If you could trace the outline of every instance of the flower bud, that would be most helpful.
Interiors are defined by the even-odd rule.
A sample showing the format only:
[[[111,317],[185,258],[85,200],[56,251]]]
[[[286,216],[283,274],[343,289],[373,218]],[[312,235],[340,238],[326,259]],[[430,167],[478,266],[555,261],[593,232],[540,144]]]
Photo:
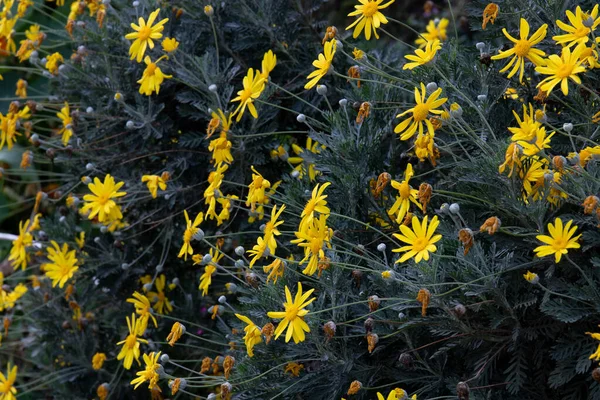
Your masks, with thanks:
[[[486,101],[487,97],[486,95],[482,94],[480,95],[478,95],[477,98],[478,101],[482,102]]]
[[[163,265],[159,265],[161,264],[157,265],[155,269],[157,273],[161,273],[162,272],[164,268],[163,269]]]
[[[129,120],[126,123],[126,128],[130,130],[134,129],[134,125],[135,126],[133,121]]]
[[[208,88],[210,92],[216,93],[218,89],[216,84],[211,84]]]
[[[121,267],[123,270],[126,270],[131,266],[127,263],[123,263],[122,262]]]
[[[134,0],[132,4],[134,8],[137,8],[140,4],[141,3],[137,0]]]
[[[114,96],[114,100],[118,102],[124,101],[123,100],[123,96],[120,92],[116,92]]]
[[[243,268],[244,266],[244,261],[240,259],[236,260],[234,264],[236,268]]]
[[[203,264],[208,264],[212,261],[212,257],[210,253],[209,255],[208,253],[203,256],[202,261]]]
[[[453,215],[458,215],[460,212],[460,207],[457,203],[453,203],[449,206],[448,210],[449,208],[450,213],[455,214]]]
[[[204,7],[204,12],[206,16],[211,17],[214,15],[214,8],[210,5],[208,5]]]
[[[327,86],[325,85],[317,85],[317,93],[320,95],[325,96],[327,93]]]
[[[297,170],[293,170],[290,175],[294,178],[298,178],[300,174],[301,173]]]
[[[447,203],[443,203],[440,207],[440,212],[443,214],[448,214],[449,212],[449,204]]]
[[[221,304],[225,304],[227,301],[227,300],[226,296],[223,296],[223,295],[218,298],[218,302]]]
[[[94,112],[94,108],[90,106],[91,107],[87,107],[86,109],[86,113],[92,113]]]
[[[93,170],[95,167],[93,163],[87,163],[85,167],[87,171],[88,170]]]
[[[563,130],[568,133],[570,133],[573,129],[573,124],[571,123],[567,123],[563,124]]]
[[[165,353],[161,355],[160,359],[161,363],[168,363],[170,359],[169,355]]]
[[[205,234],[203,230],[202,229],[198,229],[198,230],[193,236],[193,240],[200,241],[204,238]]]
[[[588,16],[585,20],[582,21],[584,26],[588,28],[591,28],[594,24],[594,18],[592,16]]]
[[[385,243],[381,243],[377,246],[377,250],[381,252],[385,252],[386,248],[387,247]]]
[[[338,101],[340,102],[338,102],[341,107],[346,107],[348,102],[348,100],[344,98],[343,98]]]
[[[486,46],[484,42],[478,42],[477,44],[476,42],[476,47],[480,52],[484,51],[485,47]]]
[[[427,84],[426,89],[428,93],[430,93],[435,92],[438,88],[438,87],[437,83],[433,82],[431,82]]]
[[[245,254],[245,250],[244,247],[240,246],[237,246],[234,251],[235,251],[235,254],[241,257],[242,256]]]

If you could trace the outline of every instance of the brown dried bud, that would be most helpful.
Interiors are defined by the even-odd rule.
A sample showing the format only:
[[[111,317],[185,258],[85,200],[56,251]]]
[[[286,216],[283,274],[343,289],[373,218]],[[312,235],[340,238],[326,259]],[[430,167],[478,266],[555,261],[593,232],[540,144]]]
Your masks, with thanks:
[[[480,59],[479,61],[483,64],[487,66],[490,66],[491,62],[491,55],[488,53],[483,53],[480,55]]]
[[[326,28],[326,32],[322,40],[322,45],[326,44],[324,43],[336,37],[338,31],[336,27],[334,26],[329,26]]]
[[[459,400],[469,400],[470,390],[468,384],[464,382],[459,382],[457,385],[457,395]]]
[[[427,205],[429,204],[432,194],[432,186],[429,184],[424,182],[420,184],[417,197],[419,201],[423,207],[423,213],[426,213]]]
[[[359,110],[356,120],[357,125],[358,124],[362,124],[366,118],[370,115],[370,110],[371,104],[368,102],[363,102],[360,107]]]
[[[348,395],[353,395],[357,393],[362,387],[362,383],[357,380],[356,380],[351,383],[349,388],[347,392]]]
[[[418,295],[416,299],[422,304],[422,316],[426,316],[427,307],[428,307],[430,300],[431,295],[429,291],[430,290],[428,290],[424,288],[419,290]]]
[[[256,274],[252,272],[247,272],[245,276],[246,282],[250,285],[255,288],[257,288],[259,283],[258,278]]]
[[[374,327],[375,321],[373,318],[370,317],[365,320],[364,325],[365,331],[368,333],[372,331]]]
[[[461,304],[457,304],[454,308],[454,310],[455,314],[459,317],[462,317],[466,312],[466,308],[465,306]]]
[[[459,231],[458,236],[459,241],[463,244],[464,248],[464,255],[466,256],[474,244],[473,232],[468,228],[464,228]]]
[[[399,361],[401,365],[405,368],[412,368],[413,362],[413,358],[410,354],[406,353],[402,353],[399,357]]]
[[[26,102],[26,106],[29,107],[30,110],[32,114],[36,114],[35,113],[37,110],[37,102],[33,100],[29,100],[27,101]]]
[[[233,367],[235,363],[235,359],[231,356],[227,355],[229,356],[226,356],[223,362],[223,366],[225,379],[229,379],[230,372]]]
[[[56,153],[55,149],[51,148],[50,148],[46,150],[46,154],[49,159],[52,160],[55,158],[56,154]]]
[[[492,235],[497,232],[501,225],[501,220],[497,217],[494,216],[489,218],[482,224],[480,228],[480,232],[486,231],[489,233],[488,234]]]
[[[378,335],[374,333],[368,333],[367,336],[368,349],[369,353],[373,353],[372,352],[375,348],[379,340]]]
[[[226,382],[221,385],[221,399],[225,400],[229,400],[231,396],[232,386],[229,382]]]
[[[261,333],[265,336],[266,340],[266,344],[269,344],[274,334],[274,332],[275,328],[273,324],[269,322],[262,328]]]
[[[598,367],[592,371],[592,376],[595,381],[600,382],[600,368]]]
[[[336,331],[336,324],[332,321],[327,321],[329,322],[325,323],[323,328],[326,336],[328,341],[329,340],[335,335]]]
[[[553,165],[557,171],[562,172],[563,169],[567,162],[566,158],[564,156],[560,156],[556,155],[558,156],[554,156],[552,160]]]
[[[584,201],[582,205],[584,208],[584,213],[587,214],[592,214],[594,210],[598,207],[598,202],[599,204],[600,200],[597,196],[591,195],[584,200]]]
[[[379,308],[380,302],[379,298],[377,295],[373,295],[368,297],[368,305],[371,313],[375,311]]]
[[[377,199],[380,196],[382,192],[392,179],[391,175],[387,172],[382,172],[378,177],[375,187],[372,191],[373,196]]]
[[[360,287],[362,275],[363,275],[363,272],[359,270],[353,270],[352,273],[352,278],[354,279],[356,286],[356,287]]]
[[[205,373],[209,371],[212,363],[212,359],[209,357],[205,357],[202,361],[201,368],[200,372],[204,374]]]

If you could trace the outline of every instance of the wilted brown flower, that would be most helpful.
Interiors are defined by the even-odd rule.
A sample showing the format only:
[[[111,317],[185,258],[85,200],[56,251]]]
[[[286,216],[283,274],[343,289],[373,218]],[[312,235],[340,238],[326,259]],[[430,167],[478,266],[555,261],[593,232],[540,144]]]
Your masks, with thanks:
[[[353,395],[357,393],[362,387],[362,383],[357,380],[356,380],[351,383],[349,388],[347,392],[348,395]]]
[[[266,344],[270,344],[269,343],[272,338],[274,334],[274,331],[275,329],[273,324],[269,322],[262,328],[261,333],[265,336],[266,340]]]
[[[542,89],[538,89],[538,93],[534,96],[534,100],[541,103],[545,103],[547,99],[548,95],[547,92],[543,91]]]
[[[223,362],[223,366],[225,379],[229,379],[230,372],[233,367],[235,363],[235,359],[231,356],[227,355],[229,356],[226,356]]]
[[[326,336],[328,341],[329,340],[335,335],[336,331],[336,326],[335,322],[331,321],[327,321],[329,322],[325,323],[323,328]]]
[[[209,357],[205,357],[202,361],[201,368],[200,372],[204,374],[205,373],[209,371],[212,363],[212,359]]]
[[[377,295],[373,295],[368,297],[368,305],[371,313],[375,311],[379,308],[380,302],[379,298]]]
[[[432,187],[429,183],[424,182],[420,184],[418,192],[417,197],[423,208],[423,213],[426,213],[427,206],[429,203],[431,199],[432,193]]]
[[[367,335],[368,350],[370,354],[374,350],[379,340],[378,335],[374,333],[370,332]]]
[[[582,205],[584,208],[584,213],[587,214],[592,214],[597,207],[600,200],[597,196],[591,195],[587,197],[586,198]]]
[[[212,363],[213,375],[217,375],[219,371],[220,364],[222,361],[222,357],[218,356],[216,356]]]
[[[368,102],[362,102],[360,106],[358,114],[356,118],[356,123],[358,124],[362,124],[366,118],[370,115],[370,110],[371,104]]]
[[[499,7],[497,4],[493,3],[489,3],[485,8],[483,12],[483,16],[482,29],[486,30],[487,23],[490,22],[494,24],[496,18],[497,18],[499,11]]]
[[[348,70],[348,76],[351,78],[357,79],[356,82],[359,89],[361,85],[360,76],[360,71],[359,67],[355,65],[356,66],[351,66]],[[346,81],[350,82],[350,78]]]
[[[304,367],[303,365],[295,362],[290,362],[285,365],[284,369],[284,373],[289,373],[295,377],[299,377],[300,372]]]
[[[390,174],[386,172],[384,172],[379,175],[374,189],[372,192],[373,196],[377,199],[385,188],[388,185],[392,178]]]
[[[497,232],[501,225],[501,221],[498,217],[494,216],[493,216],[489,218],[481,225],[480,230],[480,232],[486,231],[489,233],[488,234],[492,235]]]
[[[431,295],[428,289],[423,288],[419,290],[418,295],[416,299],[418,301],[422,304],[422,316],[426,316],[427,307],[428,307],[430,300]]]
[[[181,380],[180,378],[177,378],[173,380],[171,386],[171,394],[174,395],[179,391]]]
[[[326,42],[335,38],[338,32],[336,27],[334,26],[329,26],[326,28],[326,32],[322,40],[322,44],[323,46]]]
[[[27,169],[32,164],[33,160],[33,152],[29,150],[22,152],[22,157],[20,165],[20,168],[25,169]]]
[[[224,400],[229,400],[231,397],[232,385],[228,382],[226,382],[221,385],[221,399]]]
[[[466,228],[459,230],[458,237],[459,239],[462,243],[464,247],[464,255],[466,256],[470,250],[474,243],[473,233],[471,229],[467,228]]]

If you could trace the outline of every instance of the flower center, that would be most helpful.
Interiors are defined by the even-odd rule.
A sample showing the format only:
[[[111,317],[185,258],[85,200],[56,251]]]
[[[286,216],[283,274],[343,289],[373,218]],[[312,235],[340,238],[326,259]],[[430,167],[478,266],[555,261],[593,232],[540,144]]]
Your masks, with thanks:
[[[125,346],[128,348],[133,349],[137,341],[137,336],[133,334],[129,334],[126,339]]]
[[[153,76],[157,67],[155,63],[150,63],[147,67],[146,71],[149,76]]]
[[[313,254],[318,254],[322,247],[322,241],[318,238],[312,238],[311,241],[311,250]]]
[[[242,103],[247,101],[251,98],[252,94],[252,90],[250,89],[244,89],[240,95],[241,101]]]
[[[552,246],[554,250],[561,250],[566,248],[566,240],[563,238],[558,238],[556,239],[555,239],[553,244]]]
[[[531,47],[530,41],[526,40],[518,40],[514,47],[515,54],[519,57],[526,57]]]
[[[425,238],[417,238],[412,245],[414,251],[420,252],[426,248],[428,244],[428,240]]]
[[[286,316],[290,321],[295,319],[297,316],[299,309],[298,311],[298,306],[294,304],[290,304],[292,305],[286,306]]]
[[[590,33],[590,29],[588,27],[582,26],[578,28],[572,34],[579,38],[585,37],[586,36]],[[584,20],[585,22],[585,19]]]
[[[413,117],[416,122],[420,122],[425,120],[427,118],[429,111],[429,106],[426,104],[419,104],[414,107],[413,112]]]
[[[376,2],[370,2],[363,6],[363,15],[368,18],[373,16],[378,10],[378,6]]]
[[[565,78],[569,77],[572,73],[573,69],[574,66],[570,64],[562,64],[564,65],[560,66],[556,73],[556,76],[560,78]]]
[[[190,227],[185,230],[183,238],[184,242],[185,243],[189,243],[198,230],[198,228],[196,228]]]
[[[140,29],[138,36],[141,41],[145,41],[148,40],[152,32],[151,28],[149,26],[145,26]]]
[[[408,199],[410,195],[410,187],[409,185],[405,180],[400,186],[399,192],[401,197],[404,199]]]

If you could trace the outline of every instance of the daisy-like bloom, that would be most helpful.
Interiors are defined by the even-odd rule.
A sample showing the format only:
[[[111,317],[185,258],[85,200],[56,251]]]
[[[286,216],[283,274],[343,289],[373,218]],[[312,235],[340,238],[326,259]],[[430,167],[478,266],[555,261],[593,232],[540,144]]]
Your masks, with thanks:
[[[55,241],[51,241],[53,248],[47,248],[48,258],[53,263],[48,263],[42,264],[42,268],[45,272],[45,275],[52,280],[52,286],[54,287],[58,284],[60,288],[63,288],[65,283],[72,278],[74,274],[79,268],[77,265],[76,251],[74,250],[69,251],[67,243],[63,243],[62,248]]]
[[[389,392],[388,397],[384,397],[384,395],[378,392],[377,395],[377,399],[380,400],[402,400],[405,396],[406,398],[407,394],[405,390],[398,388],[396,388]]]
[[[7,365],[7,372],[6,376],[0,371],[0,400],[16,400],[17,390],[14,385],[17,377],[17,367],[16,365],[11,368],[11,364],[10,361]]]
[[[396,222],[400,225],[403,221],[410,208],[410,202],[414,203],[418,208],[422,210],[422,206],[417,199],[419,191],[410,187],[409,181],[414,174],[412,164],[409,163],[405,171],[404,180],[400,182],[393,180],[391,181],[392,187],[399,191],[399,196],[397,196],[395,202],[388,212],[389,215],[396,216]]]
[[[16,90],[15,94],[19,97],[22,98],[26,98],[27,96],[27,89],[28,85],[27,81],[23,79],[19,79],[17,82],[16,86]]]
[[[530,141],[517,141],[516,143],[522,147],[523,155],[528,156],[532,156],[537,154],[544,149],[552,147],[550,145],[551,138],[554,136],[555,132],[553,132],[548,135],[544,127],[537,130],[535,138]]]
[[[599,55],[594,44],[593,47],[587,47],[583,51],[580,57],[582,61],[582,66],[589,69],[600,68]]]
[[[107,358],[105,353],[103,353],[97,352],[99,353],[95,353],[92,359],[92,366],[94,370],[100,370],[102,367]]]
[[[365,55],[364,51],[361,50],[357,48],[354,48],[352,53],[355,60],[361,60],[363,59]]]
[[[170,19],[166,18],[154,24],[155,21],[161,9],[157,9],[151,13],[146,23],[141,16],[138,21],[139,26],[132,22],[130,27],[136,31],[126,35],[125,38],[129,40],[134,40],[129,50],[130,59],[133,60],[135,58],[138,63],[142,61],[147,47],[154,48],[154,44],[153,40],[157,40],[163,37],[162,32],[164,29],[164,24]]]
[[[252,358],[254,354],[253,351],[254,346],[262,342],[261,329],[257,326],[247,317],[243,315],[235,313],[235,316],[247,325],[244,328],[245,335],[244,340],[246,347],[248,356]]]
[[[310,224],[315,216],[315,211],[323,215],[329,215],[330,211],[329,207],[327,207],[327,201],[325,200],[328,196],[323,194],[325,189],[332,183],[327,182],[321,185],[317,184],[314,188],[312,192],[311,197],[305,206],[301,214],[301,221],[299,227],[299,231],[303,231],[304,226]]]
[[[62,126],[58,134],[62,136],[62,142],[64,146],[68,146],[67,145],[73,133],[72,124],[73,124],[73,120],[70,113],[70,109],[69,105],[66,101],[63,108],[56,115],[62,121]]]
[[[531,157],[522,156],[520,161],[522,168],[519,172],[519,177],[522,181],[523,185],[523,200],[527,203],[531,197],[534,201],[539,199],[539,189],[544,186],[545,173],[548,172],[548,163],[546,159],[536,155]]]
[[[437,22],[431,19],[426,27],[426,33],[421,33],[419,38],[415,40],[415,44],[417,44],[420,48],[424,48],[428,43],[436,40],[443,41],[447,40],[447,28],[449,24],[449,19],[443,18]]]
[[[535,273],[533,273],[529,271],[528,270],[526,274],[523,274],[524,279],[528,281],[530,283],[534,284],[539,282],[539,276]]]
[[[159,93],[160,87],[164,80],[172,78],[172,75],[168,75],[163,73],[161,69],[157,66],[158,62],[167,57],[165,54],[153,63],[148,55],[144,58],[144,62],[147,66],[144,71],[141,79],[136,82],[140,84],[139,93],[148,96],[152,95],[153,92]]]
[[[308,161],[305,157],[306,156],[310,157],[312,152],[312,154],[320,154],[325,147],[316,141],[313,141],[309,136],[306,141],[306,147],[302,148],[296,144],[292,144],[292,149],[296,156],[288,157],[287,161],[291,164],[295,166],[294,171],[298,171],[298,178],[302,179],[307,172],[311,182],[315,181],[317,176],[320,172],[315,169],[315,164]]]
[[[325,257],[324,246],[331,248],[330,240],[333,235],[333,231],[326,225],[327,215],[321,214],[319,219],[313,218],[310,222],[306,224],[297,232],[295,232],[297,239],[291,240],[292,243],[304,248],[304,257],[300,262],[301,265],[308,261],[308,263],[302,273],[311,276],[316,272],[318,266],[319,260]]]
[[[123,345],[117,357],[117,360],[124,360],[123,363],[124,368],[128,370],[130,369],[134,359],[139,363],[140,347],[140,343],[148,343],[147,340],[138,337],[140,331],[139,326],[140,322],[133,313],[130,318],[126,317],[127,324],[129,333],[125,340],[118,342],[117,345]]]
[[[283,204],[277,211],[277,207],[278,206],[274,205],[271,211],[271,219],[265,225],[263,233],[264,239],[270,252],[270,256],[274,256],[277,247],[276,236],[282,235],[281,234],[277,227],[281,225],[285,222],[283,220],[277,221],[286,207]]]
[[[596,4],[590,13],[583,12],[580,6],[577,7],[574,15],[572,11],[568,10],[566,12],[567,17],[571,25],[568,24],[560,20],[556,20],[556,23],[560,29],[566,32],[565,34],[553,36],[552,39],[562,46],[571,47],[583,43],[587,43],[589,39],[589,35],[600,25],[599,8],[598,4]]]
[[[186,221],[186,228],[183,235],[183,244],[178,255],[178,259],[184,256],[184,260],[188,261],[187,260],[187,255],[193,255],[193,249],[191,245],[191,241],[193,237],[199,230],[198,226],[202,223],[204,216],[202,212],[198,213],[193,222],[189,218],[187,211],[188,210],[184,210],[184,214]]]
[[[208,205],[208,209],[206,211],[206,217],[210,219],[218,218],[218,215],[216,213],[216,209],[217,199],[223,199],[223,194],[220,188],[223,181],[225,175],[224,175],[228,168],[228,164],[224,163],[219,163],[214,170],[209,173],[208,180],[209,186],[204,190],[203,196],[205,200],[205,204]]]
[[[53,75],[57,75],[59,66],[64,63],[64,59],[62,55],[60,53],[56,52],[46,57],[46,61],[45,68]]]
[[[303,294],[302,289],[302,285],[299,281],[298,286],[298,290],[293,301],[291,293],[286,284],[285,289],[286,302],[283,303],[286,311],[280,312],[267,312],[268,318],[283,319],[278,325],[275,331],[276,341],[283,331],[287,328],[285,340],[287,344],[292,337],[296,344],[305,340],[305,332],[310,332],[310,328],[303,319],[310,312],[304,308],[313,302],[316,298],[308,299],[315,289],[309,290]]]
[[[166,275],[162,274],[156,278],[155,281],[156,292],[148,292],[148,297],[155,303],[152,308],[159,314],[167,314],[173,310],[172,304],[171,304],[164,291],[166,284]]]
[[[33,245],[33,237],[30,232],[29,220],[19,222],[19,234],[12,244],[8,259],[12,264],[16,271],[19,267],[24,270],[26,267],[29,260],[29,256],[25,250],[29,247]]]
[[[231,102],[235,102],[239,101],[240,103],[232,114],[232,115],[237,115],[236,120],[238,122],[240,121],[247,107],[251,115],[256,119],[259,117],[253,101],[260,96],[265,87],[265,78],[262,77],[258,70],[254,71],[251,67],[242,81],[243,89],[237,92],[237,97],[231,100]]]
[[[237,200],[240,198],[236,195],[228,195],[225,197],[221,197],[216,200],[222,206],[221,212],[216,216],[217,222],[217,226],[221,226],[224,222],[229,220],[231,211],[233,207],[232,200]]]
[[[159,188],[164,191],[167,187],[165,178],[169,175],[164,174],[160,176],[156,175],[143,175],[140,182],[148,184],[146,185],[151,194],[153,199],[157,199],[157,193]]]
[[[510,41],[514,43],[514,47],[506,51],[500,51],[500,54],[491,57],[493,61],[506,58],[513,56],[509,63],[502,69],[498,72],[503,73],[513,67],[507,76],[510,80],[519,70],[519,81],[522,82],[524,73],[525,57],[536,66],[541,66],[545,64],[544,58],[545,54],[542,50],[537,49],[533,47],[542,41],[546,37],[548,24],[543,24],[532,36],[528,38],[530,29],[528,22],[521,17],[520,24],[520,38],[517,39],[510,35],[507,30],[503,27],[503,33]]]
[[[429,261],[429,253],[437,250],[435,243],[442,239],[442,235],[438,234],[434,235],[439,223],[437,216],[434,216],[428,224],[428,216],[425,216],[421,223],[415,215],[412,219],[412,229],[405,225],[400,225],[400,230],[402,234],[394,234],[392,235],[408,245],[392,250],[394,252],[406,252],[396,263],[401,263],[413,257],[418,264],[422,259]]]
[[[276,65],[277,59],[276,55],[274,54],[272,50],[270,50],[264,54],[262,62],[261,77],[266,81],[268,78],[270,74]]]
[[[161,43],[161,45],[164,51],[168,53],[174,52],[178,47],[179,46],[179,42],[174,38],[165,38]]]
[[[561,56],[554,54],[549,56],[546,60],[545,65],[536,67],[536,71],[544,75],[549,75],[536,86],[549,95],[555,86],[560,83],[562,92],[566,97],[568,94],[568,80],[570,79],[577,84],[581,84],[581,78],[576,75],[585,71],[585,67],[582,65],[583,61],[581,57],[586,47],[584,43],[580,43],[571,53],[570,47],[563,47]]]
[[[268,248],[266,239],[265,241],[263,237],[258,237],[257,242],[252,249],[246,252],[252,257],[249,263],[249,268],[253,268],[254,264],[262,257],[266,257],[268,254],[266,253]]]
[[[149,354],[143,354],[143,358],[145,365],[145,370],[136,372],[137,378],[133,379],[129,384],[134,385],[134,390],[138,388],[143,382],[148,382],[149,389],[157,388],[157,383],[159,378],[158,369],[160,368],[160,364],[158,362],[161,352],[152,352]]]
[[[511,177],[516,167],[521,168],[522,165],[521,160],[522,151],[522,147],[515,142],[511,142],[508,146],[505,155],[505,162],[499,166],[499,173],[503,174],[505,170],[508,166],[510,169],[508,177]]]
[[[439,98],[442,92],[442,88],[439,88],[435,91],[426,99],[427,91],[425,85],[420,83],[421,91],[415,87],[414,94],[416,106],[396,116],[398,118],[411,113],[411,116],[403,121],[395,127],[394,132],[401,135],[400,140],[408,140],[418,131],[421,136],[424,131],[424,125],[426,125],[428,133],[433,136],[435,133],[434,127],[428,119],[429,113],[438,115],[444,112],[439,107],[445,103],[449,99],[445,98]]]
[[[358,16],[360,17],[345,29],[348,30],[354,27],[353,38],[357,38],[364,29],[366,39],[370,41],[371,35],[372,31],[376,39],[380,39],[376,30],[382,24],[387,24],[388,22],[387,18],[379,11],[386,8],[396,1],[392,0],[384,4],[382,4],[384,0],[358,0],[360,4],[354,6],[356,10],[348,14],[348,16]]]
[[[542,124],[536,119],[534,110],[532,105],[530,102],[529,107],[529,114],[526,107],[528,106],[523,105],[523,118],[521,119],[517,112],[513,110],[513,114],[517,121],[518,127],[509,127],[508,129],[513,135],[510,139],[515,142],[520,141],[524,141],[528,142],[532,140],[536,137],[538,130],[542,129]]]
[[[99,223],[105,222],[111,218],[118,219],[122,219],[122,214],[120,208],[113,199],[125,196],[127,192],[121,192],[117,191],[124,185],[124,182],[115,183],[115,179],[108,173],[102,182],[95,176],[93,183],[88,184],[88,187],[92,193],[84,196],[83,199],[85,203],[81,210],[83,214],[89,211],[88,219],[93,220],[97,215]]]
[[[152,307],[149,299],[145,295],[135,291],[132,296],[125,301],[131,303],[135,306],[136,314],[140,316],[138,317],[140,333],[139,331],[138,334],[141,335],[146,331],[149,319],[152,319],[154,326],[157,327],[157,321],[152,311]]]
[[[274,284],[276,284],[279,277],[283,277],[285,266],[284,261],[277,257],[272,263],[263,267],[263,272],[268,274],[267,279],[267,285],[272,279]]]
[[[175,344],[182,336],[186,331],[186,329],[184,325],[178,322],[175,322],[172,326],[171,330],[166,340],[167,340],[170,346],[174,346]]]
[[[595,361],[599,361],[600,359],[600,344],[599,344],[596,351],[591,355],[590,355],[589,359],[593,359]],[[598,340],[600,341],[600,333],[598,333],[586,332],[586,334],[591,336],[593,339]]]
[[[212,152],[212,159],[211,161],[217,165],[222,163],[231,164],[233,161],[233,157],[231,153],[232,142],[227,139],[227,134],[224,130],[220,134],[219,138],[214,139],[209,143],[208,150]]]
[[[267,180],[251,165],[252,175],[252,181],[248,187],[249,190],[247,199],[245,204],[247,207],[251,207],[251,211],[254,212],[257,204],[263,204],[267,202],[265,190],[271,188],[271,183]]]
[[[232,114],[225,115],[225,113],[220,109],[216,109],[218,110],[211,113],[211,119],[207,127],[206,131],[207,135],[206,138],[209,138],[216,132],[217,128],[221,128],[221,132],[226,134],[229,132],[232,122]]]
[[[284,373],[288,373],[294,377],[298,377],[302,369],[304,369],[304,365],[294,362],[288,362],[284,367]]]
[[[537,235],[536,238],[544,244],[534,249],[534,251],[538,257],[542,257],[554,254],[555,256],[555,262],[558,263],[563,255],[568,253],[568,249],[575,249],[580,248],[580,244],[576,242],[582,235],[580,234],[574,237],[573,236],[577,230],[577,226],[572,227],[573,221],[568,221],[564,227],[561,218],[556,218],[554,224],[550,223],[548,225],[548,229],[550,236],[546,235]]]
[[[325,43],[324,48],[324,52],[319,54],[317,60],[314,60],[312,64],[316,69],[307,76],[308,81],[304,87],[307,90],[313,88],[319,81],[322,78],[327,74],[332,66],[332,62],[336,51],[337,43],[336,39],[333,39]]]
[[[200,279],[199,290],[201,290],[203,296],[207,296],[208,290],[212,282],[212,276],[216,271],[216,266],[211,263],[211,264],[205,266],[205,268],[204,272],[201,276]]]
[[[499,12],[499,7],[497,4],[493,3],[488,3],[483,12],[482,19],[482,29],[485,30],[488,22],[491,22],[493,25],[497,17]]]

